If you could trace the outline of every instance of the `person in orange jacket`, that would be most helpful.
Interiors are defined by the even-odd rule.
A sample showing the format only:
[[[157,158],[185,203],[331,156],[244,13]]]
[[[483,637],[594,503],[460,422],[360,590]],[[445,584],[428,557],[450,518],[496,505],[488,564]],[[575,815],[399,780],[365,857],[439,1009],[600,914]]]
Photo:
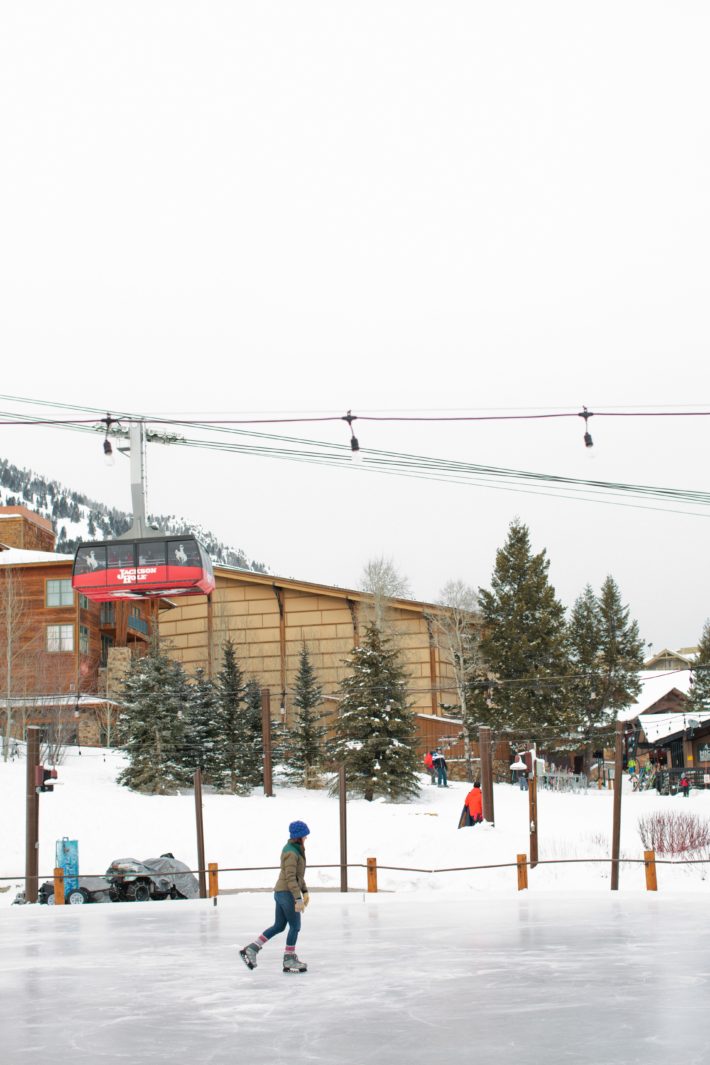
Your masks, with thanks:
[[[475,781],[472,788],[467,795],[465,801],[458,828],[473,826],[483,821],[482,808],[482,794],[479,782]]]

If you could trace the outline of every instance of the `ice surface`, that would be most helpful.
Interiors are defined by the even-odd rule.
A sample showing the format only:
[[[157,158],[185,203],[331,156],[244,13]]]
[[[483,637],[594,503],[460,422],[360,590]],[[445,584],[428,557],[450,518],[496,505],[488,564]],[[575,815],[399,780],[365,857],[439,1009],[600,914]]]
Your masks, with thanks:
[[[442,1063],[651,1065],[672,1062],[694,1065],[708,1061],[706,1026],[710,987],[710,943],[703,933],[708,895],[534,893],[509,896],[314,894],[297,948],[310,967],[306,975],[281,973],[282,936],[265,946],[253,973],[244,968],[236,950],[272,920],[272,899],[267,892],[222,897],[217,908],[205,901],[54,908],[17,906],[0,911],[0,1026],[4,1064],[46,1060],[104,1062],[275,1065],[284,1062],[312,1065],[412,1065]]]

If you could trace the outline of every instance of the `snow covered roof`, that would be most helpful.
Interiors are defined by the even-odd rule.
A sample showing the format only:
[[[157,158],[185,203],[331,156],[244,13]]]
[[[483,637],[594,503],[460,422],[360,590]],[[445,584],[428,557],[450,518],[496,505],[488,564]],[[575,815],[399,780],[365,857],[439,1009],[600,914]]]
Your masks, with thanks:
[[[651,670],[640,672],[639,677],[642,686],[641,690],[635,702],[622,710],[617,715],[619,720],[631,720],[643,713],[646,721],[647,712],[661,699],[674,690],[683,695],[687,695],[690,688],[690,669],[682,669],[668,672],[663,672]],[[673,712],[665,710],[664,717]]]
[[[78,707],[91,707],[109,705],[118,706],[119,704],[112,700],[100,696],[83,694],[79,695],[69,693],[65,695],[41,695],[11,698],[9,702],[12,708],[24,707],[39,708],[45,707],[50,708],[63,706]],[[7,700],[0,699],[0,707],[6,708]]]
[[[0,565],[19,565],[37,563],[48,563],[60,561],[72,561],[74,556],[66,554],[52,552],[27,550],[3,545],[4,549],[0,551]]]
[[[677,733],[683,732],[690,727],[691,720],[696,722],[703,723],[710,720],[710,711],[687,711],[683,713],[671,712],[644,715],[640,723],[648,743],[655,743]]]

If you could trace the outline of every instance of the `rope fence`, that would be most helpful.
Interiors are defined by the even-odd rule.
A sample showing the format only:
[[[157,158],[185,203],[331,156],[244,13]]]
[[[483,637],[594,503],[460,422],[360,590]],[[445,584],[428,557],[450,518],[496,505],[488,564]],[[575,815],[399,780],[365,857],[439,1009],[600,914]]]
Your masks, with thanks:
[[[710,856],[703,858],[656,858],[655,851],[645,851],[643,858],[620,857],[560,858],[530,860],[526,854],[518,854],[515,861],[440,868],[409,867],[379,864],[375,858],[368,858],[366,862],[330,863],[309,864],[309,869],[363,869],[367,871],[367,893],[378,892],[377,871],[412,873],[430,875],[512,868],[517,869],[519,890],[528,889],[528,870],[544,865],[581,864],[606,864],[617,867],[622,864],[645,865],[647,890],[657,891],[656,865],[685,866],[710,864]],[[206,869],[180,870],[177,875],[191,874],[199,877],[207,875],[209,887],[207,897],[212,898],[215,904],[219,893],[218,874],[275,871],[280,869],[280,865],[223,867],[210,862]],[[56,899],[64,901],[64,870],[56,867],[51,874],[37,876],[37,881],[54,881]],[[96,874],[82,874],[80,879],[106,879],[106,872]],[[22,874],[14,876],[0,876],[0,881],[22,881],[26,877]],[[159,874],[168,877],[175,874]]]

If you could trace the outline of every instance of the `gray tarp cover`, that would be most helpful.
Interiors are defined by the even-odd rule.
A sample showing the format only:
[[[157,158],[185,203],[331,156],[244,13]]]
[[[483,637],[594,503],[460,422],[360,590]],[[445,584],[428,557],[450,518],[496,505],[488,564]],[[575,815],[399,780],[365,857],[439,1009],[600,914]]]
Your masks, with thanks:
[[[174,884],[178,892],[187,898],[199,898],[199,881],[189,870],[189,866],[175,859],[162,857],[155,859],[147,859],[143,863],[147,868],[163,875],[170,874],[169,878]]]
[[[148,873],[154,877],[165,877],[174,885],[179,893],[188,899],[199,898],[199,884],[197,879],[189,870],[189,866],[173,858],[159,857],[161,858],[147,859],[141,862],[131,858],[120,859],[121,862],[132,862],[138,865],[142,865]]]

